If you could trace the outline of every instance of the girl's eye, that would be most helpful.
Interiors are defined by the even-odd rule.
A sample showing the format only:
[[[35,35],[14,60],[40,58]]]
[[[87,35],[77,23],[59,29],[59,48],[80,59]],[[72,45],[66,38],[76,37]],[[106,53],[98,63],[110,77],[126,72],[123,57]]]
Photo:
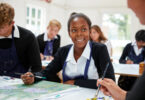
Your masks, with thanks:
[[[73,32],[74,32],[78,31],[75,29],[70,30]]]
[[[83,27],[82,32],[84,32],[88,29],[84,28]]]

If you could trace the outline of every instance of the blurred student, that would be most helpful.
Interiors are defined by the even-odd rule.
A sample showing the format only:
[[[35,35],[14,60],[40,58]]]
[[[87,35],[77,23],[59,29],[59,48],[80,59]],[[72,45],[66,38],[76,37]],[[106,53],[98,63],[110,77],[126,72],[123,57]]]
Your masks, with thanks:
[[[120,63],[127,64],[139,64],[139,63],[144,61],[145,59],[145,30],[140,30],[136,33],[135,38],[136,41],[131,43],[127,44],[123,51],[122,55],[119,61]],[[135,82],[137,78],[138,77],[124,76],[120,76],[118,83],[118,84],[122,89],[127,90],[127,91],[131,89]]]
[[[140,30],[136,33],[135,38],[136,41],[131,43],[127,44],[124,49],[120,59],[119,62],[125,64],[138,64],[143,61],[145,60],[145,30]]]
[[[132,91],[128,91],[128,92],[123,90],[116,85],[115,82],[109,79],[106,79],[98,81],[98,85],[99,84],[103,85],[101,86],[101,90],[104,94],[112,96],[114,99],[115,100],[145,100],[145,85],[144,87],[145,83],[145,71],[144,73],[139,79],[136,83],[131,90]],[[136,14],[136,15],[139,19],[142,24],[145,25],[145,0],[127,0],[128,2],[128,7],[132,9]]]
[[[30,31],[23,28],[14,24],[14,15],[15,17],[14,9],[13,7],[6,3],[0,3],[0,75],[4,75],[13,77],[17,77],[20,78],[20,75],[15,74],[18,73],[25,73],[29,71],[33,72],[37,72],[41,70],[41,62],[40,58],[38,45],[37,40],[36,40],[34,35]]]
[[[60,46],[60,39],[61,41],[60,35],[58,35],[59,30],[61,29],[61,25],[60,22],[54,19],[55,20],[52,20],[50,21],[48,26],[47,27],[47,31],[44,33],[39,35],[37,38],[39,45],[41,60],[52,60],[55,58],[53,57],[54,55],[57,51]]]
[[[48,65],[46,69],[39,73],[38,73],[34,75],[39,75],[47,78],[46,79],[46,80],[60,82],[60,81],[57,75],[56,74],[61,70],[62,70],[63,78],[63,83],[67,84],[76,85],[83,87],[93,88],[97,88],[96,85],[97,79],[101,77],[107,64],[109,63],[109,67],[105,77],[115,80],[113,67],[108,54],[106,46],[103,44],[98,43],[89,41],[89,36],[91,29],[91,22],[89,18],[85,15],[81,13],[73,13],[70,17],[68,21],[68,32],[70,37],[73,42],[74,43],[60,48],[54,57],[54,60]],[[33,77],[29,77],[29,75],[33,75],[33,74],[29,72],[21,76],[24,83],[27,84],[32,84],[39,79],[37,79]]]
[[[101,29],[98,25],[94,25],[91,27],[91,31],[90,38],[92,41],[102,43],[106,45],[107,47],[108,52],[110,57],[112,56],[112,47],[111,43],[104,35]]]

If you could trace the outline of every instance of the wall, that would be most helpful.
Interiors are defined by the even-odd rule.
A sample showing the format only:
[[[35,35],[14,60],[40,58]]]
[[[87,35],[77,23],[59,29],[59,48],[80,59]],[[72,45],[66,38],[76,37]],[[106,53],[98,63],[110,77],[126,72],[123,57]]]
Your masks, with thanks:
[[[26,13],[25,9],[26,11],[25,6],[25,1],[23,0],[0,0],[0,2],[6,2],[13,6],[15,10],[15,23],[21,26],[25,27],[26,23],[25,18],[26,18],[26,14],[25,11]],[[22,12],[23,12],[23,13],[22,14]]]

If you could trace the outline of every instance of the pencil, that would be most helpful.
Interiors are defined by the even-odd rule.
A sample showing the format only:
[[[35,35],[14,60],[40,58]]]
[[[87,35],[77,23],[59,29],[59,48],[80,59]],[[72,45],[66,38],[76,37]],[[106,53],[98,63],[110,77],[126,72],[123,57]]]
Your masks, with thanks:
[[[106,74],[107,70],[109,66],[109,63],[107,63],[107,64],[102,77],[102,79],[103,81]],[[99,90],[101,86],[99,83],[98,89],[94,97],[95,98],[97,98],[98,94],[99,94]]]
[[[39,76],[33,75],[29,75],[29,77],[33,77],[41,79],[46,79],[46,77]],[[25,73],[19,73],[15,72],[16,75],[20,75],[20,76],[24,74]]]

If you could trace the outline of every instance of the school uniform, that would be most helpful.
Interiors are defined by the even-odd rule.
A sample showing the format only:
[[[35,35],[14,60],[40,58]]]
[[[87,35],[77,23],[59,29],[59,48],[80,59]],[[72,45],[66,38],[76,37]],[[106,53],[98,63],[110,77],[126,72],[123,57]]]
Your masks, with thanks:
[[[108,40],[107,41],[103,41],[99,42],[102,43],[106,45],[110,58],[112,55],[112,45],[110,41]]]
[[[54,55],[57,51],[60,46],[60,35],[56,35],[54,38],[53,40],[52,38],[52,40],[48,38],[47,33],[48,32],[46,32],[42,34],[37,37],[37,40],[39,45],[40,53],[44,54],[42,55],[50,56],[54,56]]]
[[[63,82],[65,82],[69,80],[75,80],[75,83],[73,84],[83,87],[93,88],[97,88],[96,85],[96,80],[102,77],[104,70],[106,67],[107,63],[109,63],[109,67],[105,76],[106,78],[110,78],[114,80],[115,80],[113,67],[108,54],[106,46],[103,44],[92,42],[88,42],[82,54],[78,60],[77,59],[77,63],[73,55],[74,49],[74,45],[68,45],[60,48],[56,54],[55,53],[54,59],[47,67],[46,69],[41,72],[36,74],[41,76],[46,77],[46,80],[51,81],[60,82],[60,80],[57,75],[56,73],[57,73],[61,70],[62,70],[63,78]],[[40,79],[36,79],[35,77],[35,81],[37,81]]]
[[[138,49],[136,42],[132,42],[132,43],[127,44],[123,51],[123,52],[119,61],[121,63],[127,63],[125,62],[129,59],[132,60],[135,64],[139,64],[141,62],[145,60],[145,47]]]
[[[14,25],[11,36],[5,37],[0,36],[0,75],[4,75],[14,77],[20,78],[20,75],[15,74],[18,73],[25,73],[29,71],[33,72],[37,72],[41,70],[41,62],[39,53],[38,44],[36,40],[34,35],[30,31],[18,26]]]
[[[145,47],[138,49],[138,47],[136,43],[137,42],[134,42],[127,44],[123,51],[122,55],[119,61],[121,63],[126,64],[127,59],[128,60],[131,60],[135,63],[133,64],[138,64],[143,61],[145,60]],[[134,84],[137,79],[137,77],[125,76],[120,76],[118,83],[119,86],[123,89],[127,91],[131,90],[131,88],[132,88]]]

